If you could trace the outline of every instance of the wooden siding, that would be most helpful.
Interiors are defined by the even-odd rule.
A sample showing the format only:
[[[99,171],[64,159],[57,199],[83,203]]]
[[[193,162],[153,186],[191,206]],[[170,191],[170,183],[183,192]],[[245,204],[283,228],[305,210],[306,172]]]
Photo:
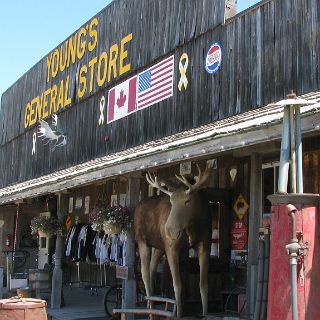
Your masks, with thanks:
[[[87,50],[83,58],[72,65],[62,73],[58,72],[56,77],[47,82],[47,59],[54,49],[23,76],[2,95],[2,107],[0,123],[0,145],[7,143],[19,135],[24,133],[24,117],[25,105],[35,97],[54,85],[59,86],[61,80],[65,80],[68,75],[70,79],[68,96],[73,98],[73,106],[82,103],[87,104],[86,100],[101,89],[95,82],[91,95],[88,90],[81,100],[76,94],[79,84],[78,73],[81,66],[86,65],[94,57],[104,52],[109,53],[110,47],[114,44],[120,44],[120,40],[131,32],[134,38],[127,44],[128,56],[126,63],[131,63],[131,76],[143,67],[172,51],[177,47],[204,33],[223,22],[224,10],[223,5],[225,0],[216,0],[213,6],[212,0],[186,0],[182,1],[162,0],[115,0],[96,16],[99,22],[98,27],[98,40],[97,47],[91,53]],[[110,88],[116,83],[129,76],[129,73],[121,77],[118,76],[104,86]],[[89,42],[91,37],[87,34],[83,39]],[[57,48],[64,45],[64,40]],[[80,29],[72,35],[68,39],[77,33]]]
[[[67,136],[67,145],[51,152],[49,146],[43,146],[38,139],[36,156],[31,155],[32,137],[36,127],[25,130],[23,124],[23,102],[28,101],[45,89],[45,65],[43,60],[21,78],[3,95],[0,122],[0,186],[5,186],[12,183],[29,179],[104,155],[127,149],[134,146],[250,110],[284,98],[291,88],[300,94],[319,89],[320,44],[319,37],[320,15],[320,5],[317,0],[280,0],[268,1],[245,13],[235,17],[223,24],[223,1],[217,6],[212,5],[213,1],[206,0],[200,1],[147,1],[120,0],[114,2],[99,14],[99,37],[107,39],[106,44],[99,39],[98,52],[109,48],[110,44],[130,32],[133,32],[133,45],[128,49],[132,71],[121,78],[117,78],[102,89],[95,87],[92,94],[75,100],[75,105],[67,108],[59,114],[59,120]],[[102,94],[107,98],[107,90],[114,85],[144,69],[152,63],[173,53],[175,57],[174,94],[171,98],[107,125],[98,126],[99,104]],[[215,40],[222,44],[223,58],[221,66],[217,73],[210,75],[204,70],[203,61],[208,48]],[[187,90],[180,93],[176,88],[180,77],[178,65],[180,57],[184,51],[189,55],[189,64],[187,72],[189,84]],[[70,90],[76,90],[76,67],[70,70]],[[91,55],[86,55],[81,63],[88,63]]]

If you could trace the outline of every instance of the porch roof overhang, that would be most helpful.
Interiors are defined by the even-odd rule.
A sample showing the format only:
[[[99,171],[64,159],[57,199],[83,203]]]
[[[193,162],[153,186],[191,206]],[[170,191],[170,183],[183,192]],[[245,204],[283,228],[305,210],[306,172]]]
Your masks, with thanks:
[[[108,155],[24,182],[14,184],[0,189],[0,205],[19,200],[38,196],[49,193],[56,193],[71,188],[87,184],[96,181],[132,172],[144,170],[163,165],[203,156],[207,156],[227,151],[251,146],[265,142],[281,139],[283,111],[284,107],[274,104],[270,104],[264,107],[256,109],[199,127],[150,142],[123,151]],[[317,103],[307,106],[301,107],[301,125],[303,133],[320,130],[320,90],[298,97],[305,99],[318,101]]]

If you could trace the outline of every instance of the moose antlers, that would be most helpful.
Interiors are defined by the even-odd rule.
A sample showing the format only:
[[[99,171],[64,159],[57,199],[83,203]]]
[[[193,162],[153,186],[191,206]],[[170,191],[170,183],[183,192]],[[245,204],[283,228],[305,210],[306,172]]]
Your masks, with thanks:
[[[210,174],[210,171],[211,167],[207,166],[204,172],[202,173],[200,168],[198,164],[196,164],[198,172],[198,175],[194,177],[195,183],[193,184],[189,183],[189,182],[185,176],[181,175],[180,176],[176,175],[175,176],[178,180],[182,182],[184,185],[188,187],[188,188],[185,192],[186,194],[190,194],[191,192],[196,190],[200,188],[207,180]],[[173,194],[169,191],[162,186],[155,175],[152,176],[152,174],[148,172],[146,175],[146,178],[149,184],[154,187],[167,194],[170,196]]]
[[[175,175],[177,179],[181,181],[184,185],[185,185],[189,188],[185,191],[186,194],[190,194],[190,192],[194,191],[200,188],[200,186],[204,184],[208,178],[210,174],[210,170],[211,168],[207,166],[205,171],[202,173],[200,168],[198,164],[196,164],[198,172],[198,176],[196,176],[194,177],[195,183],[193,184],[189,183],[187,179],[184,176],[180,175],[182,176]]]
[[[168,191],[167,189],[163,188],[158,180],[157,176],[153,175],[149,172],[147,172],[146,177],[146,179],[150,185],[156,188],[170,196],[172,195],[172,192]]]

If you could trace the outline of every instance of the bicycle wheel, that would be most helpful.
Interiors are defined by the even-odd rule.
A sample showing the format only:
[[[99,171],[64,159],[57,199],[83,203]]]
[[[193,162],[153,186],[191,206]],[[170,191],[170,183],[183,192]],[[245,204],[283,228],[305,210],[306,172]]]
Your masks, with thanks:
[[[105,311],[110,318],[113,314],[113,309],[121,308],[122,300],[122,287],[118,285],[115,285],[110,287],[104,295],[103,304]],[[120,315],[116,317],[114,315],[113,318],[120,318]]]

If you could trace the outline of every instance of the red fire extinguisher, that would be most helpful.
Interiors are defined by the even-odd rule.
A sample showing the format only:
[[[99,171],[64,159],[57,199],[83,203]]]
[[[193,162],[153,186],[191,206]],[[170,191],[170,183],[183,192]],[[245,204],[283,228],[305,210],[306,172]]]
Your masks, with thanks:
[[[11,241],[11,237],[10,234],[7,234],[5,240],[5,242],[6,246],[10,246]]]

